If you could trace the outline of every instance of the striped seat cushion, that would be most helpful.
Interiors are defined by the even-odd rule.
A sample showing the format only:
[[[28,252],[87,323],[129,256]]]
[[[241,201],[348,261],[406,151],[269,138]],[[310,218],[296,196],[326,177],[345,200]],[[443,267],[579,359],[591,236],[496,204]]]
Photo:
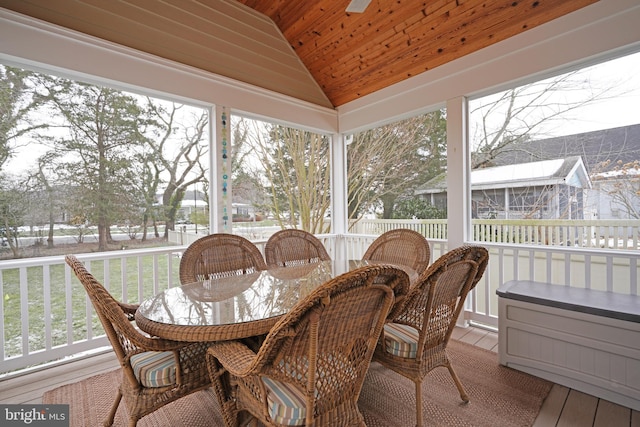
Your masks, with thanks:
[[[418,330],[408,325],[393,323],[389,323],[384,325],[384,331],[385,347],[386,351],[396,356],[406,358],[416,358],[417,348],[417,344],[419,337]]]
[[[168,351],[162,352],[156,352],[150,351],[131,356],[130,361],[132,367],[135,375],[138,380],[143,387],[163,387],[175,384],[176,378],[176,367],[173,352]]]
[[[304,425],[306,418],[306,403],[303,391],[298,389],[292,385],[271,379],[267,377],[262,378],[267,390],[267,396],[269,415],[274,422],[281,425],[296,426]]]

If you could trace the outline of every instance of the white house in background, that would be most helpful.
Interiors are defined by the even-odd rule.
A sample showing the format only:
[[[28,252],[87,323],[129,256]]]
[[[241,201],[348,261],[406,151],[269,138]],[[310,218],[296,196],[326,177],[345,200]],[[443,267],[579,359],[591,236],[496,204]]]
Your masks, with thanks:
[[[640,168],[634,167],[621,167],[621,169],[599,173],[592,175],[593,189],[588,192],[585,202],[585,213],[592,212],[590,219],[640,219]]]
[[[188,190],[186,192],[176,216],[176,219],[181,220],[190,220],[192,213],[197,212],[203,213],[208,211],[208,203],[204,200],[203,193],[198,191],[192,191]]]
[[[593,188],[584,190],[584,219],[627,219],[640,218],[640,176],[637,172],[640,168],[640,124],[625,126],[531,141],[526,141],[512,145],[494,159],[495,165],[520,164],[552,159],[568,158],[574,156],[580,156],[589,174]]]
[[[183,223],[189,223],[191,214],[197,211],[200,212],[207,212],[208,208],[208,204],[205,200],[203,193],[199,191],[187,190],[180,204],[180,206],[176,214],[176,221],[178,224]],[[162,200],[163,194],[161,193],[156,194],[157,206],[162,206],[163,204]]]
[[[187,190],[181,202],[176,215],[176,224],[191,223],[191,215],[195,212],[208,213],[209,205],[204,196],[204,193],[199,191]],[[243,222],[260,220],[259,215],[256,215],[256,209],[252,204],[239,202],[232,202],[232,216],[234,222]],[[162,193],[156,195],[158,206],[162,206]]]
[[[520,219],[524,218],[549,219],[584,219],[584,192],[592,187],[587,171],[580,155],[567,158],[500,166],[475,170],[471,171],[472,214],[474,218],[495,219]],[[446,201],[446,180],[438,177],[416,190],[415,194],[421,198],[429,200],[431,204],[441,208]]]

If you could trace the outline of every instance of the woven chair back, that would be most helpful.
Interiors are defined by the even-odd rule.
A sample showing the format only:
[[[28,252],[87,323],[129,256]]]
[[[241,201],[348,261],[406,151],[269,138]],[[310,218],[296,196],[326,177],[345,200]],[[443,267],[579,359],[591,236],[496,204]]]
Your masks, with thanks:
[[[83,286],[99,318],[107,336],[119,360],[123,361],[130,349],[135,347],[135,344],[128,338],[140,335],[131,322],[136,309],[132,307],[126,311],[127,305],[117,301],[74,255],[66,255],[65,261],[71,268]],[[129,374],[134,383],[138,384],[129,365],[125,365],[125,369],[129,367]]]
[[[129,426],[135,426],[138,420],[146,415],[171,402],[196,391],[209,387],[211,383],[206,369],[205,356],[209,343],[182,343],[145,335],[138,331],[133,322],[138,305],[118,302],[74,255],[67,255],[65,260],[84,287],[101,322],[107,336],[120,363],[123,373],[123,381],[120,386],[107,420],[103,425],[112,425],[120,402],[123,397],[129,414]],[[166,359],[168,353],[175,364],[175,381],[146,387],[137,376],[131,363],[133,357],[143,353],[160,355]]]
[[[488,260],[488,251],[482,246],[465,245],[447,252],[435,261],[423,274],[406,299],[405,305],[401,313],[395,317],[394,322],[411,325],[420,331],[420,338],[418,346],[418,353],[427,352],[434,346],[445,345],[449,340],[467,295],[476,285],[484,273]]]
[[[382,262],[386,262],[408,266],[414,269],[418,274],[422,274],[424,270],[428,267],[430,260],[430,247],[426,238],[418,232],[408,229],[395,229],[384,233],[374,240],[364,254],[363,259],[368,260]]]
[[[374,355],[374,360],[414,382],[415,386],[416,418],[416,426],[421,427],[423,423],[422,408],[422,381],[431,370],[437,367],[447,368],[464,402],[468,402],[469,398],[447,355],[446,348],[467,295],[479,281],[484,272],[488,262],[488,252],[484,247],[467,245],[452,250],[441,256],[425,270],[406,298],[403,306],[391,316],[392,320],[385,328]]]
[[[191,283],[211,278],[228,277],[243,274],[247,274],[267,269],[261,251],[251,242],[242,236],[223,233],[217,233],[200,238],[187,247],[180,260],[179,275],[181,284]]]
[[[357,400],[379,336],[388,313],[396,298],[402,298],[409,290],[409,279],[405,272],[392,267],[376,265],[363,267],[344,274],[327,282],[298,304],[270,331],[257,355],[266,363],[260,374],[304,390],[307,397],[307,425],[314,425],[314,414],[321,419],[326,416],[358,417]],[[315,418],[316,425],[338,425],[339,419],[319,421]],[[250,389],[255,377],[245,382]]]
[[[284,229],[275,233],[270,237],[265,246],[265,260],[268,267],[287,267],[332,260],[321,241],[315,236],[307,231],[295,229]]]

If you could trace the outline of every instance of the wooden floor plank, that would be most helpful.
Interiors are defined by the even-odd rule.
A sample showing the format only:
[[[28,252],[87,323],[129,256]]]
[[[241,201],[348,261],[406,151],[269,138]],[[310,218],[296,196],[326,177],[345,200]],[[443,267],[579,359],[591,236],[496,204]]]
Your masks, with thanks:
[[[469,330],[458,340],[474,345],[487,335],[488,332],[486,330],[478,328],[466,328]]]
[[[631,419],[631,410],[629,409],[608,401],[600,399],[598,403],[597,411],[594,420],[593,427],[625,426],[630,425]]]
[[[487,334],[476,342],[475,345],[488,350],[497,352],[498,341],[498,337],[497,333],[487,332]]]
[[[564,407],[557,424],[557,427],[568,427],[591,426],[593,422],[597,408],[598,400],[596,397],[574,390],[571,390],[568,396]]]
[[[471,329],[469,328],[456,327],[452,333],[451,337],[454,339],[459,340]]]
[[[631,422],[630,426],[633,427],[640,427],[640,411],[637,411],[633,410],[631,414]]]
[[[564,407],[570,389],[560,385],[554,384],[549,394],[545,400],[535,421],[532,427],[541,427],[556,426]]]
[[[0,388],[0,402],[5,403],[41,403],[42,394],[46,391],[62,385],[75,382],[87,377],[103,372],[117,368],[119,364],[113,352],[109,352],[91,357],[87,359],[72,362],[52,367],[39,371],[5,380]]]
[[[94,365],[89,368],[90,372],[83,375],[79,375],[79,372],[61,379],[56,382],[50,382],[45,385],[39,390],[34,391],[27,394],[23,397],[29,399],[24,403],[42,403],[42,395],[47,391],[63,385],[73,383],[94,375],[96,375],[110,371],[119,367],[119,365],[114,356],[114,361],[98,365]]]

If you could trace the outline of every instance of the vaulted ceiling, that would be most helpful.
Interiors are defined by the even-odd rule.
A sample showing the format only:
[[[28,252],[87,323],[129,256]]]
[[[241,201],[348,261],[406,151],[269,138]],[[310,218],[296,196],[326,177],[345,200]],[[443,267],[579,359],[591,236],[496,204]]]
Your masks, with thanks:
[[[161,57],[323,106],[336,107],[444,64],[594,3],[599,0],[373,0],[362,14],[345,12],[350,0],[0,0],[1,7]]]

